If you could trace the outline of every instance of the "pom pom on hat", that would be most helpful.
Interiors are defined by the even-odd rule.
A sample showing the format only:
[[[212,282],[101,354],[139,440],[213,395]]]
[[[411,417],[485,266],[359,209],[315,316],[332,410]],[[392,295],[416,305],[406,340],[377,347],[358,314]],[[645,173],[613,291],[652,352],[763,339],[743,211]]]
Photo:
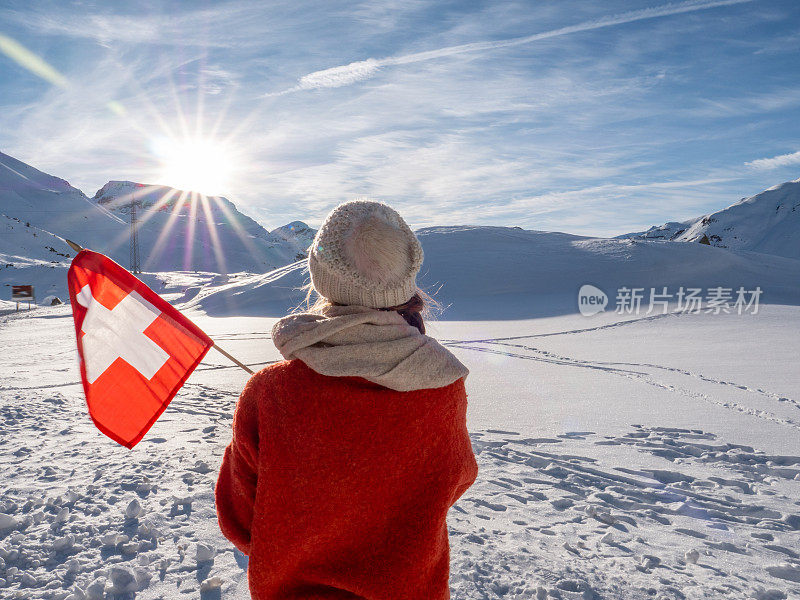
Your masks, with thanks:
[[[313,286],[320,295],[335,303],[382,308],[399,305],[410,299],[416,291],[416,276],[422,266],[423,252],[419,241],[401,216],[387,204],[368,200],[353,200],[341,204],[331,211],[316,235],[309,253],[308,264]]]

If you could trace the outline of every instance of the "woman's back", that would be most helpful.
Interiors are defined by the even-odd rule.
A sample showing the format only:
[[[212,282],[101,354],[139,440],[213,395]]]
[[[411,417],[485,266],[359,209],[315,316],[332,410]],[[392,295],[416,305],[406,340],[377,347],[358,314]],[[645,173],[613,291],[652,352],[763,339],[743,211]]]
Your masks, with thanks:
[[[441,388],[398,392],[358,377],[321,376],[298,359],[280,362],[258,373],[247,386],[237,406],[233,444],[227,451],[216,490],[219,519],[223,532],[250,556],[250,585],[254,599],[365,598],[371,600],[431,599],[448,598],[449,557],[445,517],[448,509],[478,475],[466,427],[466,397],[463,378]],[[253,494],[253,511],[241,511],[237,504]],[[258,483],[251,490],[241,484],[252,475]]]

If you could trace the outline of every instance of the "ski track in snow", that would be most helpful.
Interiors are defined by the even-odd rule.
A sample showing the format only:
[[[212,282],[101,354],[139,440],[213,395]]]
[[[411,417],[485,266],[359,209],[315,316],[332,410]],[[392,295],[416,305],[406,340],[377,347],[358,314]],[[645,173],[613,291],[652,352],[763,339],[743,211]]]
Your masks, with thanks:
[[[524,355],[495,350],[491,351],[511,357],[525,359],[537,359],[554,364],[598,369],[627,376],[645,376],[645,372],[620,369],[616,367],[641,368],[666,371],[691,377],[704,381],[724,386],[731,386],[741,390],[761,395],[779,402],[787,402],[800,410],[799,401],[759,388],[755,388],[729,381],[724,381],[702,374],[679,368],[649,363],[641,363],[579,360],[571,357],[560,355],[525,344],[511,343],[511,340],[517,340],[589,333],[649,322],[670,317],[675,318],[685,314],[681,312],[672,312],[645,317],[618,321],[594,327],[518,336],[462,340],[444,339],[440,340],[443,345],[479,351],[490,351],[477,344],[512,347],[532,352],[535,356]],[[669,389],[674,387],[650,379],[650,383]],[[792,421],[793,426],[798,425]],[[682,392],[686,390],[675,390]]]
[[[466,340],[457,340],[445,339],[439,340],[443,343],[468,343],[497,342],[513,340],[537,338],[579,334],[587,333],[611,329],[663,319],[671,317],[679,317],[685,313],[676,311],[647,316],[639,318],[626,319],[593,327],[572,329],[568,330],[553,332],[530,334],[519,336],[515,336]]]

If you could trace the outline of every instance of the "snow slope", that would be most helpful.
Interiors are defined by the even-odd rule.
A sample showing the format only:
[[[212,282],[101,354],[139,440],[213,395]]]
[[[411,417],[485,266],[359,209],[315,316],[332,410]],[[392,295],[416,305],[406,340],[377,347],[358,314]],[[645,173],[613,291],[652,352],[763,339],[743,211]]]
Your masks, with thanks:
[[[64,298],[66,285],[66,269],[74,252],[64,243],[63,237],[78,240],[90,247],[103,248],[109,245],[110,241],[125,231],[125,222],[92,202],[79,190],[72,187],[65,181],[42,172],[0,152],[0,302],[7,301],[10,296],[9,286],[13,284],[34,284],[39,299],[52,292]]]
[[[181,296],[173,302],[183,310],[198,310],[214,315],[264,316],[285,314],[301,303],[303,297],[299,290],[307,276],[306,261],[298,261],[264,274],[242,274],[231,277],[219,285],[198,285],[187,287]]]
[[[0,238],[0,254],[35,259],[60,259],[48,247],[55,245],[58,252],[69,252],[69,248],[51,234],[83,241],[86,246],[104,247],[111,239],[124,230],[124,222],[102,207],[94,204],[80,191],[70,186],[66,181],[46,174],[7,155],[0,153],[0,230],[3,234]]]
[[[800,259],[800,180],[795,180],[771,188],[752,197],[743,199],[722,211],[682,222],[670,222],[643,232],[632,233],[621,236],[654,240],[683,241],[698,241],[706,236],[712,245],[725,248],[748,250],[792,258]]]
[[[651,244],[630,240],[594,239],[560,233],[523,230],[518,228],[482,226],[426,227],[415,232],[423,245],[425,259],[418,283],[447,307],[441,317],[451,320],[532,318],[577,312],[577,290],[586,283],[601,287],[612,300],[621,286],[663,289],[675,292],[682,286],[707,288],[713,286],[763,288],[763,302],[800,304],[800,261],[754,253],[738,252],[697,244]],[[244,314],[255,316],[280,316],[304,298],[297,290],[308,280],[308,273],[299,262],[295,268],[286,269],[282,278],[276,279],[274,274],[256,275],[195,295],[183,306],[200,309],[213,316]]]

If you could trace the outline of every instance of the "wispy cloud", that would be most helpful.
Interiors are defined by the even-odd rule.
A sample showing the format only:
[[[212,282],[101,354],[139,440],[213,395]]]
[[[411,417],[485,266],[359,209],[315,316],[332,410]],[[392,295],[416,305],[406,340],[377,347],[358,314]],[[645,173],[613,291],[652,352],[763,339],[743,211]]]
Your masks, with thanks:
[[[297,85],[281,92],[267,94],[268,96],[277,95],[312,89],[341,87],[371,78],[382,68],[389,66],[403,65],[436,59],[461,54],[494,50],[527,44],[537,41],[634,22],[685,13],[750,2],[755,0],[718,0],[706,1],[690,0],[685,2],[665,4],[661,6],[630,11],[531,35],[502,40],[470,43],[445,47],[433,50],[379,59],[372,58],[313,72],[301,77]]]
[[[311,73],[302,77],[296,89],[334,88],[352,84],[371,77],[382,67],[388,64],[385,60],[369,59]]]
[[[784,110],[800,106],[800,87],[795,86],[778,88],[772,86],[764,89],[745,94],[736,94],[729,97],[713,99],[699,98],[700,105],[682,110],[686,115],[702,119],[726,118],[737,117]]]
[[[786,166],[800,164],[800,151],[795,152],[767,158],[763,158],[750,161],[745,163],[746,166],[754,169],[763,170],[773,169]]]
[[[41,34],[90,39],[104,45],[120,42],[124,43],[214,47],[227,47],[238,43],[255,32],[254,27],[263,27],[263,21],[257,17],[261,11],[257,3],[239,2],[227,2],[220,6],[178,12],[167,17],[161,14],[125,14],[87,10],[81,13],[55,5],[46,9],[16,10],[8,9],[0,11],[4,20]],[[210,35],[209,22],[230,30],[230,35],[223,37]]]

